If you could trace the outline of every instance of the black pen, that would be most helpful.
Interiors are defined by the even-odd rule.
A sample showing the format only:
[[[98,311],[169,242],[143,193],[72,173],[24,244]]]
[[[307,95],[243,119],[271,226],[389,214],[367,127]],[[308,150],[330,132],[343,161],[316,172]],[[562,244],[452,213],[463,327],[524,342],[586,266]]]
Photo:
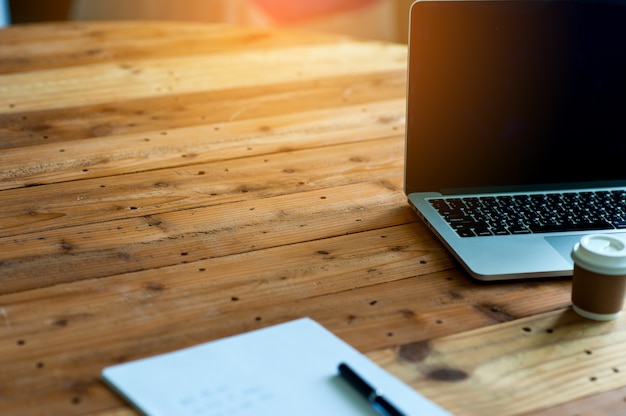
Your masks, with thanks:
[[[387,416],[406,416],[386,399],[382,395],[382,393],[371,386],[345,363],[341,363],[338,367],[339,375],[345,380],[375,408],[380,414]]]

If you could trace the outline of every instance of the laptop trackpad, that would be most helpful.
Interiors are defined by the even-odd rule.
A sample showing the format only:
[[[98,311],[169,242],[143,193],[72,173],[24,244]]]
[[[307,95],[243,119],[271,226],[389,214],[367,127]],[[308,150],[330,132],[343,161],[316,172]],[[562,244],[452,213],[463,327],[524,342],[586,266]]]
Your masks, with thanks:
[[[580,239],[584,234],[578,235],[551,236],[544,237],[544,239],[564,257],[569,263],[573,265],[573,261],[571,257],[572,248]]]

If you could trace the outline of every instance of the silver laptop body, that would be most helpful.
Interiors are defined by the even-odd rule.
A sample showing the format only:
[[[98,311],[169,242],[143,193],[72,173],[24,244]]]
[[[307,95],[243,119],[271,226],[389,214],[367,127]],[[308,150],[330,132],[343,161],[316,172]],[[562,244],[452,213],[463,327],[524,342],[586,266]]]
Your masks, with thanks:
[[[609,0],[455,1],[415,1],[410,12],[405,179],[405,191],[411,206],[475,279],[490,280],[567,276],[572,274],[571,248],[586,233],[614,233],[626,240],[626,22],[626,1]],[[534,201],[519,218],[511,213],[523,201]],[[574,213],[591,201],[596,208]]]

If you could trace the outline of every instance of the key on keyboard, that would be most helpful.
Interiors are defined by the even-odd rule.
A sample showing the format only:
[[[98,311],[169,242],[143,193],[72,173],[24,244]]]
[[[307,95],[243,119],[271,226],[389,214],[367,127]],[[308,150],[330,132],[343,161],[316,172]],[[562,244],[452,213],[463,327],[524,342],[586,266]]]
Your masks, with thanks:
[[[626,191],[575,192],[521,195],[456,198],[439,198],[430,200],[431,205],[442,215],[459,236],[464,237],[537,233],[618,229],[626,229]]]

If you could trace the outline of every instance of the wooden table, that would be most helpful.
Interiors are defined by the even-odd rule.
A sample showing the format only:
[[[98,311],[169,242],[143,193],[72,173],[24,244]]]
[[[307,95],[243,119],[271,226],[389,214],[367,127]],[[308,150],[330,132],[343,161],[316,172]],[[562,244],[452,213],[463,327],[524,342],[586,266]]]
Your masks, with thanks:
[[[309,315],[431,399],[459,415],[626,415],[626,318],[598,325],[571,312],[569,279],[485,284],[471,279],[409,209],[402,189],[406,46],[352,40],[334,36],[213,25],[128,23],[66,23],[16,27],[0,31],[0,415],[130,415],[135,413],[98,379],[102,367],[169,351]]]

